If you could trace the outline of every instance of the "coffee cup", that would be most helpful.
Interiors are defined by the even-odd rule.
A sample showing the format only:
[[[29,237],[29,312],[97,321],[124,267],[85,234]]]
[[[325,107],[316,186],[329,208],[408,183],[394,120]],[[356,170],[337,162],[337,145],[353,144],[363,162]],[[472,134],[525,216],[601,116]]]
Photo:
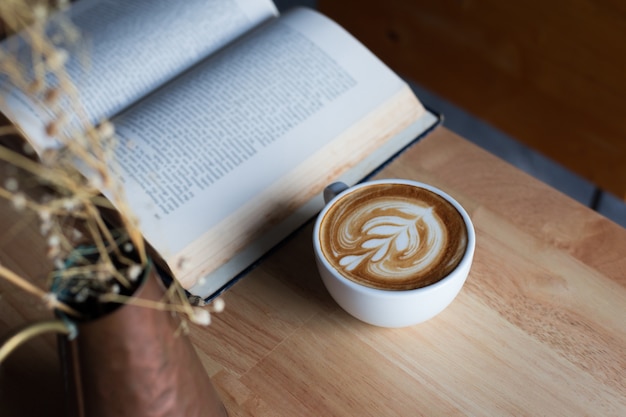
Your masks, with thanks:
[[[347,312],[364,322],[383,327],[404,327],[426,321],[443,311],[455,298],[466,281],[473,259],[475,247],[475,233],[472,221],[464,208],[452,197],[438,188],[419,182],[397,179],[367,181],[350,188],[342,183],[330,184],[324,191],[325,206],[318,216],[314,227],[313,242],[316,261],[323,282],[333,299]]]

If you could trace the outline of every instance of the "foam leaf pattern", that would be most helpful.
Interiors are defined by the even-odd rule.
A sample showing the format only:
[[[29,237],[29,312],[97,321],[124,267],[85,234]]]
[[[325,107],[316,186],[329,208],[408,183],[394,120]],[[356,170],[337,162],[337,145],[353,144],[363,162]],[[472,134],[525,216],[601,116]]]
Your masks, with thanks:
[[[432,209],[400,201],[387,202],[382,206],[366,208],[369,213],[381,213],[376,216],[368,215],[368,220],[362,223],[358,232],[344,229],[344,243],[348,243],[355,249],[352,253],[343,255],[339,260],[339,264],[347,271],[352,271],[358,268],[365,268],[374,275],[392,278],[422,271],[437,262],[445,245],[445,228]],[[353,213],[355,218],[363,218],[364,212]],[[346,223],[354,225],[353,222]]]

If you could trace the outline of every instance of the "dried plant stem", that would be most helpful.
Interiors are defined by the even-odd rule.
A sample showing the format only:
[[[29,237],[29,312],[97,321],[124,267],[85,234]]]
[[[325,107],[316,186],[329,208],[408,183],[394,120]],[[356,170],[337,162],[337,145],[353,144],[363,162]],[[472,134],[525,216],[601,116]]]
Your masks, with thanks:
[[[82,266],[74,266],[61,270],[53,272],[53,275],[64,278],[79,277],[94,274],[100,273],[101,272],[110,273],[112,272],[108,266],[108,264],[102,263],[97,263],[95,264],[89,264]]]
[[[102,217],[100,212],[97,207],[111,207],[110,203],[105,199],[94,198],[92,197],[85,206],[85,212],[88,218],[92,219],[98,227],[91,230],[93,238],[102,242],[102,245],[107,242],[121,261],[125,263],[125,258],[123,257],[115,243],[115,239]],[[135,226],[126,221],[124,225],[128,236],[140,255],[140,261],[144,266],[147,262],[147,258],[145,252],[145,248],[143,244],[143,237]],[[126,262],[128,265],[132,262]]]
[[[187,313],[192,308],[187,305],[174,304],[161,301],[156,301],[138,298],[136,297],[110,293],[101,296],[100,300],[104,302],[114,302],[123,303],[127,305],[130,304],[141,307],[150,308],[162,311],[170,311],[182,313]]]
[[[49,299],[49,294],[18,275],[9,269],[0,264],[0,275],[16,286],[29,293],[42,299]],[[63,303],[55,299],[51,299],[52,307],[74,316],[80,316],[80,314],[70,307]]]
[[[14,199],[15,195],[14,193],[5,189],[1,187],[0,188],[0,198],[3,198],[10,201]],[[35,203],[30,200],[25,200],[26,207],[27,207],[35,211],[40,207],[39,205]]]
[[[43,298],[48,294],[39,288],[28,281],[22,278],[18,275],[12,271],[0,264],[0,275],[7,279],[10,282],[24,290],[38,297]]]
[[[5,360],[7,356],[22,344],[26,342],[32,338],[41,334],[52,332],[63,334],[71,334],[72,330],[67,323],[61,320],[51,320],[36,323],[28,326],[5,341],[0,347],[0,364]]]
[[[123,258],[119,254],[119,249],[115,243],[115,240],[99,215],[93,217],[99,222],[97,226],[90,222],[86,224],[100,255],[107,265],[113,265],[113,262],[110,257],[109,253],[106,249],[106,245],[102,237],[98,232],[102,232],[111,245],[118,254],[118,258]],[[114,268],[109,272],[111,272],[121,284],[129,288],[131,285],[127,278]]]
[[[13,126],[0,126],[0,137],[15,134],[19,134],[19,132],[17,128]]]
[[[60,215],[68,215],[69,211],[61,207],[57,207],[53,204],[43,205],[44,204],[39,204],[29,199],[25,199],[24,203],[25,207],[35,212],[40,212],[46,210],[50,210],[51,214]],[[2,187],[0,187],[0,197],[10,201],[15,198],[15,194],[13,192],[9,191]],[[71,213],[74,218],[81,219],[86,219],[88,218],[86,214],[78,212]]]
[[[43,166],[38,162],[32,160],[16,152],[0,146],[0,159],[1,159],[40,178],[45,179],[50,183],[62,189],[73,189],[74,184],[67,175],[66,171],[56,170],[52,170],[51,168]]]
[[[170,287],[176,293],[175,295],[178,299],[180,301],[186,300],[187,298],[186,294],[185,294],[183,289],[178,282],[179,281],[174,281]],[[186,302],[181,302],[182,311],[190,317],[191,317],[193,313],[193,309],[190,304]]]
[[[26,132],[18,125],[0,125],[0,136],[22,136],[39,157],[34,159],[32,152],[11,150],[15,143],[0,146],[0,162],[7,162],[14,170],[7,170],[0,185],[0,200],[5,199],[25,218],[39,222],[39,232],[45,240],[45,255],[54,267],[49,280],[51,292],[0,264],[0,277],[30,294],[41,298],[48,308],[60,310],[72,316],[82,315],[69,306],[104,292],[108,292],[100,301],[126,303],[186,314],[193,322],[209,324],[208,309],[192,307],[182,287],[176,282],[159,301],[140,300],[118,294],[121,285],[132,288],[140,272],[150,265],[145,241],[125,197],[124,187],[115,174],[115,149],[118,144],[113,125],[109,119],[95,120],[81,101],[79,89],[72,79],[73,55],[81,52],[80,34],[66,15],[52,13],[67,6],[70,0],[0,0],[0,24],[4,33],[10,35],[0,50],[0,73],[9,79],[12,85],[31,101],[50,141],[44,149],[37,148],[37,141],[29,141]],[[116,210],[114,225],[124,230],[110,230],[107,215]]]
[[[115,243],[115,239],[106,225],[99,212],[94,206],[88,205],[85,209],[87,213],[96,224],[89,223],[88,226],[90,232],[101,253],[104,251],[103,257],[104,255],[110,263],[110,259],[105,250],[105,240],[111,246],[116,255],[120,256],[119,249]]]
[[[58,187],[69,191],[71,195],[75,196],[82,202],[89,202],[86,207],[87,215],[82,215],[78,212],[73,213],[73,216],[86,218],[90,217],[96,220],[98,227],[103,233],[107,241],[112,242],[114,241],[99,213],[95,206],[96,203],[101,207],[108,208],[112,207],[111,203],[104,198],[99,198],[95,192],[86,190],[78,186],[75,180],[67,176],[66,172],[58,170],[52,171],[48,168],[41,165],[37,162],[31,160],[18,153],[0,146],[0,159],[4,160],[19,168],[31,173],[39,178],[44,178],[51,183]],[[133,223],[124,218],[124,226],[128,233],[131,240],[137,249],[141,258],[141,262],[145,264],[146,258],[142,235]],[[28,203],[33,210],[44,209],[44,207],[40,206],[30,200]],[[13,195],[7,196],[5,192],[0,193],[1,196],[11,200]]]

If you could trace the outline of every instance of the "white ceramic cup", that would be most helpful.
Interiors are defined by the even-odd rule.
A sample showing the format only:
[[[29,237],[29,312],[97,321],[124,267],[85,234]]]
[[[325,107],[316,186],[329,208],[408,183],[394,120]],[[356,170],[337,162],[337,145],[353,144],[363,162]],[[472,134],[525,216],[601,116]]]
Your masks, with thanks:
[[[385,327],[403,327],[423,322],[442,312],[455,298],[464,284],[469,273],[475,249],[475,233],[472,221],[464,208],[453,198],[439,189],[423,183],[408,180],[391,179],[365,182],[349,188],[341,183],[330,184],[324,191],[325,206],[318,216],[314,227],[313,243],[316,260],[320,275],[327,289],[333,298],[342,308],[355,317],[369,324]],[[344,196],[358,189],[380,183],[389,184],[404,184],[427,189],[443,197],[453,205],[461,215],[467,228],[467,244],[465,253],[456,268],[442,279],[428,286],[409,290],[389,290],[373,288],[360,284],[345,277],[327,260],[323,254],[319,237],[320,227],[327,211]]]

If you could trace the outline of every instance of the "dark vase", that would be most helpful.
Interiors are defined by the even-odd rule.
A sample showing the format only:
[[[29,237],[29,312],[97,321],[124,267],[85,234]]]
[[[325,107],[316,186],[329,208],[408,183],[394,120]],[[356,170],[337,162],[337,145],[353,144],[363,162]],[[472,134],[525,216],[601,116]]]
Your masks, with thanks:
[[[180,319],[170,312],[124,304],[100,318],[78,323],[78,336],[71,341],[64,337],[59,337],[59,349],[66,387],[68,416],[106,417],[227,416],[226,411],[187,335],[180,331]],[[151,267],[144,282],[135,294],[139,298],[158,301],[163,299],[165,288],[155,269]]]

